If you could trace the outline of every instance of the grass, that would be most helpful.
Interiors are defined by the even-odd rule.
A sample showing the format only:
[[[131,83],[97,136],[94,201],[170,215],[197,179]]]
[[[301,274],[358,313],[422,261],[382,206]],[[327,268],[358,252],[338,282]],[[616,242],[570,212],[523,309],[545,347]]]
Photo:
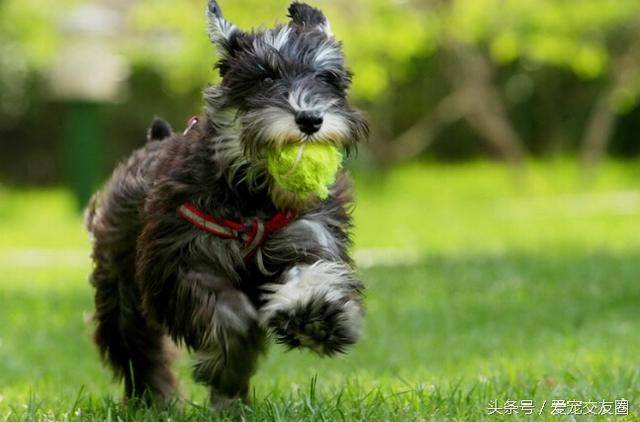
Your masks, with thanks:
[[[119,420],[201,420],[210,418],[260,420],[423,420],[492,418],[487,409],[491,400],[534,400],[543,417],[551,419],[551,400],[629,400],[630,420],[639,420],[640,390],[640,283],[640,165],[636,163],[608,163],[594,183],[584,186],[570,163],[532,164],[525,185],[514,183],[502,167],[479,163],[462,166],[416,165],[384,175],[359,174],[356,243],[361,256],[378,264],[360,270],[368,285],[366,338],[346,357],[329,361],[298,351],[286,353],[274,345],[253,382],[253,405],[236,407],[218,415],[206,407],[206,392],[189,381],[189,359],[184,355],[179,361],[183,395],[196,404],[179,403],[166,409],[147,409],[119,404],[119,389],[101,366],[90,340],[91,326],[84,322],[91,309],[91,290],[87,283],[87,243],[70,197],[64,190],[0,192],[0,420],[46,419]],[[380,258],[396,255],[408,258],[394,263]]]

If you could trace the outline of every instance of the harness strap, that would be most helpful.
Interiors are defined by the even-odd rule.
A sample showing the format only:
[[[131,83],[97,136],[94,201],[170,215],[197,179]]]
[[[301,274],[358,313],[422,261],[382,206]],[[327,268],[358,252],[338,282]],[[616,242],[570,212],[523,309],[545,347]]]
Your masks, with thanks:
[[[214,217],[200,211],[194,203],[186,203],[179,207],[178,213],[181,217],[203,231],[213,234],[219,237],[229,239],[238,237],[238,232],[244,228],[244,225],[230,221]]]
[[[293,211],[279,211],[272,217],[266,221],[256,218],[248,219],[245,223],[219,218],[205,213],[198,209],[194,203],[188,202],[178,207],[178,215],[185,220],[201,230],[208,233],[224,239],[234,239],[241,242],[241,246],[240,250],[244,261],[248,261],[256,251],[264,242],[268,236],[285,227],[297,218],[297,213]]]

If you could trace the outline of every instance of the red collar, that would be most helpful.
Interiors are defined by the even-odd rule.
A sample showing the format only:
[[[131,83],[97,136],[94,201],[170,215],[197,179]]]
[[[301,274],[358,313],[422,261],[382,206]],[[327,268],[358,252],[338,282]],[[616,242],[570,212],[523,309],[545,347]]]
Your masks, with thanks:
[[[297,213],[293,211],[279,211],[272,217],[268,220],[264,221],[258,218],[252,218],[248,219],[244,222],[233,221],[215,217],[200,211],[194,203],[188,202],[178,207],[178,212],[179,216],[201,230],[224,239],[235,239],[241,242],[241,252],[244,261],[248,261],[269,235],[285,227],[297,218]]]

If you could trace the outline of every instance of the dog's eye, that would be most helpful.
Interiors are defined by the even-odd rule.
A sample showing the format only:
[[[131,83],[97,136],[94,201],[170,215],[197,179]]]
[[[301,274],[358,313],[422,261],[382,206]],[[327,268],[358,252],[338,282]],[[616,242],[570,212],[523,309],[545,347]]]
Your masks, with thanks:
[[[259,73],[255,77],[256,82],[269,85],[272,84],[277,77],[276,73],[272,70],[268,68],[258,64]]]
[[[316,78],[322,81],[327,83],[332,84],[336,83],[338,80],[338,74],[337,76],[334,72],[328,71],[321,71],[316,74]]]

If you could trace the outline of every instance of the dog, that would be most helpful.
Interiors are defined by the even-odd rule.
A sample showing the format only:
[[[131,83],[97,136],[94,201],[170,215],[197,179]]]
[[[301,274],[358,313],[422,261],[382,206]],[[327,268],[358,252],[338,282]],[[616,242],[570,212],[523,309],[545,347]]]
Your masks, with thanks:
[[[124,382],[124,398],[163,403],[176,397],[177,382],[171,368],[175,343],[186,347],[195,354],[194,379],[209,387],[212,406],[221,407],[235,400],[247,400],[250,379],[270,337],[291,348],[307,348],[326,356],[344,352],[361,337],[363,284],[357,277],[349,250],[353,198],[351,180],[346,170],[341,170],[326,199],[311,196],[303,200],[282,189],[265,169],[264,150],[298,142],[328,142],[350,152],[369,135],[365,117],[347,103],[351,74],[345,66],[341,43],[336,40],[322,11],[297,1],[288,7],[290,21],[265,30],[244,31],[225,19],[216,0],[207,5],[208,32],[218,51],[221,82],[204,90],[204,115],[192,119],[185,133],[175,133],[165,121],[155,120],[147,135],[147,143],[119,165],[103,188],[93,196],[86,211],[86,225],[92,239],[94,265],[90,280],[95,289],[95,340],[103,359]]]

